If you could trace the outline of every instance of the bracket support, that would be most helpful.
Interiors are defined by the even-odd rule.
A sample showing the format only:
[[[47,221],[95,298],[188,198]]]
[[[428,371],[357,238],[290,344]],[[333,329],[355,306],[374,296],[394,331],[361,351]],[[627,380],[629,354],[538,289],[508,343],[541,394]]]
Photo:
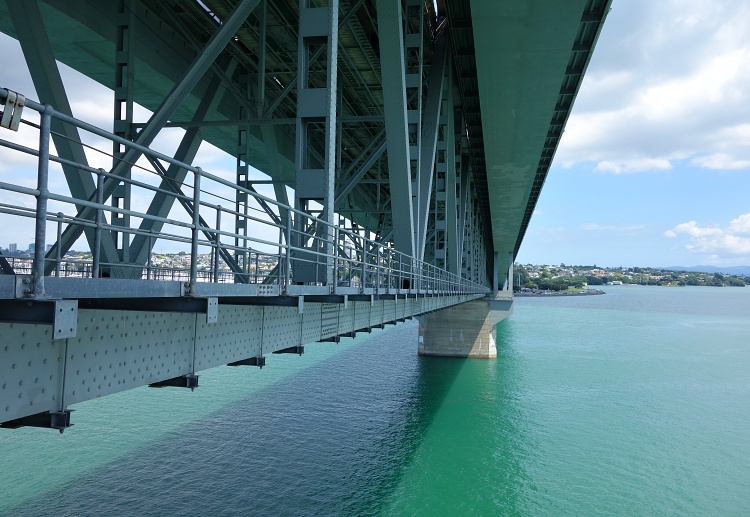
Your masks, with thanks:
[[[25,106],[25,99],[24,95],[8,90],[8,94],[5,100],[5,107],[0,120],[0,126],[13,131],[18,131],[24,106]]]

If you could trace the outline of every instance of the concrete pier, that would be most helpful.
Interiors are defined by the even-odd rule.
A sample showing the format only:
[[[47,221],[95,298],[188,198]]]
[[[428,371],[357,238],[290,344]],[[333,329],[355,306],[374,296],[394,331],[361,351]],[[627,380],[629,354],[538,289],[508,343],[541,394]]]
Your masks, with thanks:
[[[496,325],[511,314],[513,302],[512,292],[500,291],[494,295],[482,298],[418,317],[419,323],[419,346],[418,350],[420,355],[480,358],[496,358]]]

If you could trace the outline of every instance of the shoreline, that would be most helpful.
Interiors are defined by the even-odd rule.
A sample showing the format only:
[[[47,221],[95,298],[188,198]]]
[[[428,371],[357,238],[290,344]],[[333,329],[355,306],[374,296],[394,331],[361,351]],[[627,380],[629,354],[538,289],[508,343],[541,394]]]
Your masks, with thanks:
[[[590,289],[585,291],[579,292],[544,291],[514,293],[514,297],[552,297],[589,296],[606,294],[606,292],[599,289]]]

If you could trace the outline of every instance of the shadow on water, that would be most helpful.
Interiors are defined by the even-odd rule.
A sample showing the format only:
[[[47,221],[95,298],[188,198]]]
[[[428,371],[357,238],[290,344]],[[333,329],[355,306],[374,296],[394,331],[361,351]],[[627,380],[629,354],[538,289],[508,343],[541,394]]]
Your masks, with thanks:
[[[176,514],[240,514],[269,515],[378,514],[400,480],[466,361],[446,358],[420,357],[416,354],[417,324],[403,324],[234,404],[129,453],[66,484],[31,499],[12,511],[13,516],[47,514],[52,500],[57,513],[83,515],[125,511],[135,515]]]
[[[514,331],[504,323],[498,326],[498,360],[465,360],[452,375],[450,389],[433,409],[429,425],[422,430],[424,434],[418,447],[383,513],[387,515],[524,515],[524,497],[531,485],[524,467],[524,415],[520,409],[518,359],[513,343]],[[440,372],[425,367],[425,376],[439,376]]]
[[[488,418],[487,425],[495,431],[487,433],[487,448],[492,451],[491,459],[493,484],[490,498],[491,506],[501,515],[528,515],[527,500],[528,494],[538,490],[526,469],[527,459],[536,444],[530,439],[527,427],[531,424],[521,401],[528,386],[524,381],[521,357],[515,341],[519,333],[513,319],[499,323],[496,332],[497,360],[494,364],[495,371],[495,395],[492,402],[487,403],[496,409]]]

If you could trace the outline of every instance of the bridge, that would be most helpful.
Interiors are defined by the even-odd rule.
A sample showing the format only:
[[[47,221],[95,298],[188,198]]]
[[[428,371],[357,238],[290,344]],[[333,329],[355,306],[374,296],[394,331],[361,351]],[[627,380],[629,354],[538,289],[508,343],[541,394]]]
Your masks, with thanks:
[[[271,353],[302,353],[309,342],[332,341],[414,317],[420,320],[419,354],[495,357],[494,325],[512,311],[512,267],[612,0],[174,0],[0,0],[0,31],[18,40],[37,94],[1,87],[0,161],[7,164],[0,173],[0,233],[25,232],[33,242],[29,255],[6,249],[0,256],[0,420],[3,427],[38,426],[63,430],[71,424],[69,405],[140,386],[197,388],[199,371],[221,365],[263,367]],[[105,129],[77,117],[71,108],[87,98],[87,91],[65,89],[59,62],[112,90],[112,102],[94,108],[112,121]],[[195,162],[204,141],[224,152],[232,170]],[[158,250],[168,250],[177,257],[168,262]],[[171,149],[159,139],[178,141]]]

